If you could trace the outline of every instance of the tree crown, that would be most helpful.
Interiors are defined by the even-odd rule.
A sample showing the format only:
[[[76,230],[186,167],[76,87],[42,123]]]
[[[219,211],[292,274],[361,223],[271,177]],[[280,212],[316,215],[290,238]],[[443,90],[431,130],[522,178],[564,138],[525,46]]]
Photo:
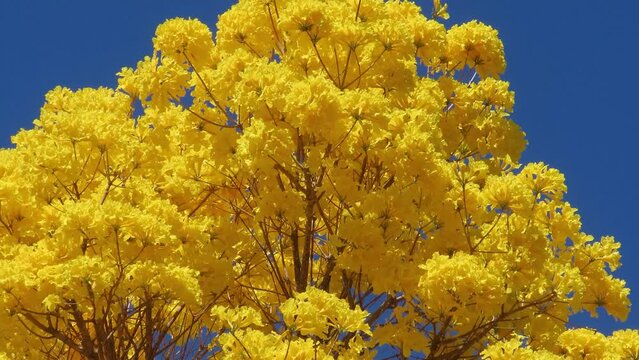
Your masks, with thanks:
[[[395,355],[399,358],[450,359],[477,357],[488,359],[625,359],[639,356],[639,332],[622,330],[608,337],[587,329],[565,329],[570,315],[585,310],[595,316],[600,308],[622,321],[630,309],[626,284],[611,274],[620,265],[619,244],[610,236],[597,240],[582,231],[578,211],[564,200],[564,175],[542,163],[521,164],[518,159],[526,144],[523,131],[510,119],[515,95],[499,76],[505,69],[504,49],[496,30],[475,20],[446,29],[438,19],[448,17],[446,5],[435,0],[431,17],[411,2],[372,0],[241,0],[218,18],[216,35],[197,19],[171,19],[157,27],[151,55],[118,73],[118,87],[76,90],[58,87],[49,92],[34,127],[14,135],[15,148],[0,151],[0,356],[8,359],[29,358],[145,359],[164,358],[354,358]]]

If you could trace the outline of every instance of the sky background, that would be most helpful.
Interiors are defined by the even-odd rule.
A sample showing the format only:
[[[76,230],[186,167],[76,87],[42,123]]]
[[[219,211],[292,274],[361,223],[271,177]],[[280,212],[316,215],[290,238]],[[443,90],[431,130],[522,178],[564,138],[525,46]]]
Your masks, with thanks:
[[[500,0],[448,0],[451,18],[446,26],[472,19],[478,19],[498,29],[505,46],[508,68],[504,78],[516,93],[515,119],[527,134],[529,144],[522,161],[542,161],[561,170],[566,176],[568,188],[567,201],[580,209],[584,231],[598,236],[613,235],[622,243],[622,267],[616,274],[627,281],[636,307],[625,324],[603,316],[597,319],[581,316],[574,317],[572,324],[593,327],[607,333],[620,328],[639,328],[639,246],[636,225],[639,200],[636,178],[639,173],[636,162],[639,130],[638,99],[639,72],[633,67],[639,56],[638,1],[601,1],[565,0],[548,2]],[[115,73],[125,66],[133,66],[152,50],[151,40],[156,26],[165,19],[178,16],[198,18],[213,28],[218,15],[234,2],[229,0],[122,0],[100,1],[72,0],[30,0],[26,1],[0,1],[0,110],[0,147],[10,146],[10,136],[22,128],[29,128],[38,114],[46,92],[58,84],[72,88],[116,85]],[[417,1],[430,14],[431,1]]]

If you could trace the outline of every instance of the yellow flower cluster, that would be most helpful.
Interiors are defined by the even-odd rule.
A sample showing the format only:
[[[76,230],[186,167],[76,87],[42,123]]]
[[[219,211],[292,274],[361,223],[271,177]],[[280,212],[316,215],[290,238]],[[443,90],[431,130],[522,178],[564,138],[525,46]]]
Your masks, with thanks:
[[[611,236],[597,240],[582,231],[578,211],[562,198],[567,190],[562,173],[542,163],[523,164],[518,161],[526,143],[523,132],[510,117],[515,99],[508,82],[498,79],[505,67],[503,46],[495,29],[475,21],[447,28],[436,19],[448,19],[447,5],[435,0],[431,18],[409,1],[357,0],[241,0],[219,17],[216,34],[197,19],[172,19],[157,27],[153,53],[118,74],[118,89],[50,90],[35,126],[12,137],[16,148],[0,150],[0,359],[90,358],[173,358],[192,350],[195,358],[280,359],[399,357],[513,359],[625,359],[638,357],[639,332],[627,329],[608,337],[586,329],[565,330],[572,313],[605,311],[619,319],[626,319],[630,306],[626,284],[612,274],[620,264],[619,245]]]
[[[493,76],[498,75],[505,70],[505,61],[503,51],[503,45],[498,36],[497,31],[489,26],[476,21],[472,21],[464,24],[453,26],[447,33],[447,43],[448,45],[446,54],[450,65],[452,63],[452,68],[463,67],[467,65],[475,67],[481,76]]]
[[[162,59],[169,62],[172,60],[179,64],[186,65],[204,66],[211,65],[212,61],[212,55],[211,50],[214,45],[211,32],[206,25],[196,20],[187,20],[177,18],[166,21],[157,28],[155,36],[153,40],[154,50],[162,54]]]
[[[547,350],[535,350],[523,347],[522,342],[526,339],[514,338],[497,343],[490,346],[481,353],[485,359],[498,360],[570,360],[574,359],[597,360],[619,360],[634,359],[639,357],[639,332],[627,330],[616,331],[608,337],[591,329],[572,329],[564,332],[557,338],[554,353]]]
[[[370,334],[369,326],[365,324],[368,313],[358,308],[351,310],[347,301],[337,298],[334,294],[330,294],[315,288],[309,288],[306,292],[299,294],[283,303],[280,307],[283,317],[284,323],[293,331],[298,332],[303,335],[312,335],[321,338],[328,338],[330,333],[351,332],[355,332],[359,331]]]

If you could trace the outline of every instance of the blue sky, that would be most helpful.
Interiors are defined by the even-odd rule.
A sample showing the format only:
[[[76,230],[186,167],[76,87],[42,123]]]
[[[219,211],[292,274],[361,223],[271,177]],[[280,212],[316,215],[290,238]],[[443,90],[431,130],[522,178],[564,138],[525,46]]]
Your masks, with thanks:
[[[504,77],[516,92],[515,120],[523,127],[530,144],[524,155],[523,161],[543,161],[565,173],[569,191],[567,197],[569,202],[580,209],[585,231],[597,236],[613,234],[622,244],[623,265],[616,275],[626,279],[633,292],[630,297],[639,308],[639,247],[635,225],[639,195],[635,182],[639,171],[635,162],[639,130],[639,115],[634,107],[639,101],[639,73],[633,66],[639,55],[639,27],[636,20],[639,2],[629,0],[616,2],[568,0],[547,2],[500,0],[448,0],[452,17],[447,25],[476,18],[498,29],[505,44],[508,69]],[[157,25],[170,16],[196,17],[213,27],[218,14],[234,2],[229,0],[123,0],[101,1],[71,0],[0,1],[0,23],[2,84],[0,91],[0,146],[9,146],[9,136],[26,127],[37,117],[45,92],[59,84],[73,88],[92,86],[115,86],[115,73],[123,66],[132,66],[151,51],[151,39]],[[618,328],[639,328],[639,309],[635,310],[624,325],[605,317],[593,320],[583,316],[577,317],[572,323],[597,328],[607,333]],[[431,1],[417,1],[430,12]]]

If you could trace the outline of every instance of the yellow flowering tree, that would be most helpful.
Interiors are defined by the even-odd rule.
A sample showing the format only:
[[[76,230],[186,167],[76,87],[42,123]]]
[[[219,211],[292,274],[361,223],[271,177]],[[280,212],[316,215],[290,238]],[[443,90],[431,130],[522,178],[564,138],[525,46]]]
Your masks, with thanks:
[[[589,329],[566,329],[571,313],[603,311],[624,320],[630,308],[626,283],[611,274],[620,265],[619,244],[610,236],[597,240],[581,231],[580,215],[562,197],[566,190],[562,173],[541,163],[521,164],[518,159],[526,144],[522,130],[510,118],[515,96],[499,75],[505,70],[504,48],[495,29],[475,21],[446,28],[438,19],[448,17],[446,5],[436,0],[428,17],[412,2],[373,0],[241,0],[219,18],[215,35],[197,19],[172,19],[157,27],[152,54],[118,74],[118,88],[72,90],[58,87],[48,93],[35,127],[13,136],[14,147],[0,152],[0,359],[176,359],[180,358],[279,359],[406,357],[425,359],[636,359],[639,355],[639,332],[622,330],[608,337]]]

